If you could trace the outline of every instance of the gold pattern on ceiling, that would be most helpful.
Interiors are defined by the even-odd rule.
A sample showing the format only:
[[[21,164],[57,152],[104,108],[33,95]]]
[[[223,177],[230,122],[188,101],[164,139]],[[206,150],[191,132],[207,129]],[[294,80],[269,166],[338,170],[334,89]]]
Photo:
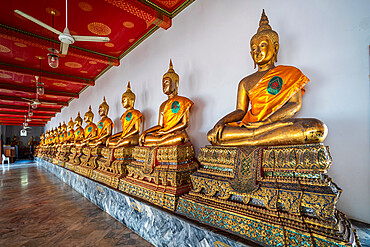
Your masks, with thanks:
[[[18,61],[23,61],[21,62],[25,61],[25,59],[17,57],[15,58],[14,59]]]
[[[67,85],[63,83],[54,82],[56,83],[51,83],[55,86],[66,87]]]
[[[11,78],[13,77],[7,74],[1,73],[0,74],[0,78],[9,79],[7,78]]]
[[[7,47],[3,45],[0,44],[0,52],[5,53],[12,51]]]
[[[106,25],[102,23],[97,22],[93,22],[89,24],[88,25],[88,30],[93,33],[97,35],[100,35],[105,36],[110,34],[111,33],[111,29]]]
[[[65,66],[72,68],[80,68],[83,66],[79,63],[75,62],[67,62],[66,61]]]
[[[93,8],[92,7],[89,3],[83,2],[79,2],[78,5],[80,8],[81,9],[85,11],[91,11]]]
[[[129,21],[125,21],[124,23],[123,21],[123,26],[127,28],[133,28],[135,26],[134,23],[133,23]]]
[[[28,46],[22,43],[16,42],[13,44],[19,47],[22,47],[23,48]]]
[[[112,43],[105,43],[105,46],[108,47],[114,47],[114,44]]]

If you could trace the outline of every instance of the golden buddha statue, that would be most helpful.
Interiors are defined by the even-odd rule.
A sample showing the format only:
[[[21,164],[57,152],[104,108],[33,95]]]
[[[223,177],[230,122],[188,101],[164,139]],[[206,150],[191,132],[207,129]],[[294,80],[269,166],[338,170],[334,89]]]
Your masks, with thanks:
[[[45,137],[44,133],[42,133],[39,138],[40,138],[40,141],[39,146],[44,146],[45,142]]]
[[[290,66],[274,66],[277,61],[277,55],[279,48],[279,41],[278,34],[272,30],[267,17],[263,11],[257,32],[252,38],[250,42],[252,59],[258,67],[258,71],[242,79],[239,84],[236,110],[230,113],[217,122],[213,129],[209,131],[207,136],[210,143],[214,145],[231,146],[251,145],[255,146],[284,145],[318,143],[322,142],[325,138],[327,134],[327,126],[319,120],[310,118],[292,118],[301,108],[302,99],[301,98],[305,91],[304,87],[310,80],[297,68]],[[250,102],[251,109],[247,110]]]
[[[67,128],[68,128],[64,120],[63,123],[60,130],[61,130],[60,134],[59,135],[59,142],[60,144],[64,144],[66,140],[67,136]]]
[[[76,143],[77,146],[85,146],[90,140],[96,136],[97,132],[97,127],[95,123],[93,123],[94,114],[93,113],[91,110],[91,106],[89,106],[89,111],[85,113],[84,117],[84,121],[85,121],[87,125],[84,130],[84,140],[82,141],[78,144]]]
[[[74,143],[80,143],[84,138],[84,130],[81,125],[82,125],[82,121],[83,121],[81,117],[80,116],[80,112],[78,112],[78,116],[75,119],[74,125],[76,126],[76,130],[74,132]]]
[[[74,139],[74,122],[71,117],[69,122],[68,123],[68,130],[66,134],[65,140],[64,142],[70,146]]]
[[[170,59],[170,64],[168,72],[163,75],[162,85],[164,94],[168,95],[168,99],[161,104],[159,111],[159,121],[157,125],[146,130],[142,133],[139,139],[140,145],[149,147],[154,146],[176,145],[190,141],[185,129],[187,128],[189,120],[189,113],[192,106],[193,102],[186,97],[178,96],[178,92],[179,76],[175,72],[173,68],[172,62]]]
[[[99,115],[101,116],[101,120],[98,122],[97,127],[98,127],[96,136],[89,139],[88,144],[91,147],[96,147],[99,145],[103,144],[105,145],[107,140],[110,135],[111,137],[113,127],[113,123],[111,119],[107,117],[109,109],[109,105],[106,102],[105,97],[103,98],[103,102],[99,107]]]
[[[58,128],[56,126],[53,131],[53,145],[57,145],[59,142]],[[61,124],[58,125],[61,127]]]
[[[127,88],[126,92],[122,94],[122,106],[127,110],[121,117],[122,128],[122,132],[120,132],[108,138],[106,142],[106,146],[112,148],[117,148],[125,146],[133,146],[138,145],[139,141],[139,134],[143,117],[140,111],[134,109],[135,98],[135,94],[131,91],[130,82],[128,82]]]

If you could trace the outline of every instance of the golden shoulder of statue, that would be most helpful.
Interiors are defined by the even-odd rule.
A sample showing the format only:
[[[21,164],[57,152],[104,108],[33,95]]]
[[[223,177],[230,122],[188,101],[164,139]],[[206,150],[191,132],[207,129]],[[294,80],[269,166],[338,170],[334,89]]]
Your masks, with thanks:
[[[178,96],[178,91],[179,77],[175,72],[173,68],[172,61],[170,61],[170,67],[167,73],[163,77],[162,83],[163,91],[169,98],[161,104],[159,111],[159,121],[157,125],[144,131],[141,135],[139,141],[142,146],[156,146],[175,145],[187,142],[189,139],[185,129],[187,128],[189,121],[189,116],[190,110],[193,105],[193,102],[185,97]]]
[[[278,34],[272,30],[267,17],[263,11],[258,30],[250,41],[251,53],[254,62],[258,67],[258,71],[246,77],[240,81],[238,88],[238,94],[236,110],[230,113],[217,122],[213,129],[209,131],[207,137],[210,143],[214,145],[231,146],[251,145],[255,146],[284,145],[315,143],[323,142],[327,134],[327,126],[319,120],[310,118],[308,119],[291,118],[301,109],[301,98],[305,91],[304,86],[310,81],[299,69],[289,66],[274,66],[277,59],[277,55],[279,48],[279,41]],[[248,108],[250,102],[251,108]]]
[[[97,134],[96,136],[89,139],[88,145],[91,147],[96,147],[99,145],[105,145],[106,142],[109,136],[111,136],[113,128],[113,121],[109,118],[107,117],[109,110],[109,106],[106,102],[105,97],[103,98],[103,102],[99,107],[99,115],[101,116],[101,120],[98,122],[97,127]]]
[[[120,132],[108,138],[106,142],[106,146],[112,148],[117,148],[127,146],[133,146],[138,145],[139,141],[139,134],[143,117],[140,111],[134,109],[135,98],[135,94],[131,91],[130,82],[128,82],[127,88],[126,92],[122,94],[122,106],[127,110],[121,117],[122,128],[122,132]]]

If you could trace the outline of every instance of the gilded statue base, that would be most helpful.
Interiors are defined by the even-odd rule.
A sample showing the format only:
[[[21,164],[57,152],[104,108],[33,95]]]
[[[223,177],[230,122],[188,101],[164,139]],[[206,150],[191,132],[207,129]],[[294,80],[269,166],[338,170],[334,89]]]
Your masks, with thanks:
[[[110,148],[103,148],[101,152],[101,156],[96,159],[97,167],[93,172],[92,179],[108,185],[116,189],[118,188],[119,180],[124,177],[127,173],[126,165],[132,161],[132,155],[134,147],[124,147],[116,149]]]
[[[86,147],[82,148],[82,154],[83,154],[80,158],[81,163],[77,166],[75,168],[75,172],[89,178],[92,178],[93,170],[97,168],[97,166],[96,161],[99,156],[101,153],[102,147],[88,148],[90,147]]]
[[[119,190],[140,198],[144,199],[152,203],[173,211],[175,210],[179,196],[190,191],[191,187],[190,179],[190,175],[198,168],[198,164],[195,159],[194,149],[191,143],[187,143],[182,145],[161,147],[135,147],[133,151],[133,161],[127,165],[127,177],[120,179]]]
[[[80,158],[80,157],[82,154],[82,149],[81,147],[71,146],[70,148],[70,152],[68,156],[68,161],[65,162],[65,168],[69,169],[70,170],[75,171],[76,167],[81,163]]]
[[[332,162],[328,147],[321,144],[300,145],[265,147],[229,147],[209,146],[202,148],[198,158],[201,167],[191,175],[193,188],[189,194],[181,196],[178,203],[176,212],[210,225],[232,232],[256,242],[273,246],[352,246],[355,238],[351,225],[346,216],[337,210],[335,206],[341,191],[326,174]]]

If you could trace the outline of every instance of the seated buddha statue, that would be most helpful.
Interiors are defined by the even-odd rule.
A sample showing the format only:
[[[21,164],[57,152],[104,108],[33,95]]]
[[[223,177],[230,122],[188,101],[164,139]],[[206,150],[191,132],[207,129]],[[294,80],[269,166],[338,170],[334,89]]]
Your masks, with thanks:
[[[121,116],[122,130],[123,131],[109,137],[106,142],[106,146],[112,148],[117,148],[125,146],[133,146],[138,145],[139,135],[140,130],[143,117],[140,111],[134,109],[135,98],[135,94],[131,90],[130,81],[127,86],[127,90],[122,96],[122,105],[127,111]]]
[[[64,143],[69,146],[73,143],[74,137],[74,122],[71,117],[70,121],[68,123],[68,131],[67,131]]]
[[[93,123],[94,114],[93,113],[91,109],[91,106],[89,106],[89,111],[85,113],[84,118],[84,120],[86,123],[87,124],[84,130],[84,138],[80,143],[76,143],[76,146],[86,146],[89,141],[96,136],[97,132],[97,127],[95,123]]]
[[[142,133],[139,139],[140,145],[149,147],[154,146],[161,146],[182,144],[190,140],[185,129],[187,128],[189,120],[189,114],[190,110],[193,105],[193,102],[187,98],[178,95],[179,76],[175,72],[173,68],[172,61],[170,61],[169,71],[163,75],[162,86],[164,94],[169,98],[160,105],[159,112],[159,120],[157,125],[146,130]]]
[[[64,144],[66,140],[67,136],[67,128],[68,128],[64,120],[63,123],[61,127],[61,131],[59,137],[59,142],[60,144]]]
[[[74,144],[78,143],[79,144],[84,138],[84,130],[81,125],[82,125],[82,118],[80,116],[80,112],[78,112],[78,116],[75,119],[74,126],[75,124],[76,128],[74,132]]]
[[[105,145],[107,140],[109,136],[111,136],[113,128],[113,123],[111,119],[107,117],[109,110],[109,106],[106,102],[105,97],[103,98],[103,102],[99,107],[99,115],[101,116],[101,120],[98,122],[97,127],[97,136],[93,137],[88,141],[88,145],[91,147],[96,147],[100,145]]]
[[[310,118],[292,118],[300,110],[302,102],[302,96],[305,91],[304,87],[310,80],[297,68],[290,66],[274,66],[277,61],[277,55],[279,48],[279,41],[278,34],[272,30],[267,17],[263,11],[258,30],[250,41],[251,55],[254,62],[258,67],[258,71],[240,80],[238,88],[236,110],[226,115],[216,123],[213,129],[208,132],[207,137],[210,143],[214,145],[230,146],[253,145],[251,146],[274,145],[287,145],[317,143],[321,142],[326,138],[327,132],[327,128],[325,124],[319,120]],[[251,108],[247,109],[250,103]]]

